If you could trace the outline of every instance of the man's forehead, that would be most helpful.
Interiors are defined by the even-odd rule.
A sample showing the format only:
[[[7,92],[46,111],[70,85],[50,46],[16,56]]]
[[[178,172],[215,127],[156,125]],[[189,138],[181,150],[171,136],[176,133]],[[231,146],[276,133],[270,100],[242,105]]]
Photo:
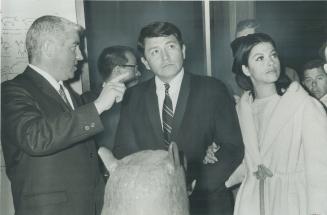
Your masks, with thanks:
[[[80,36],[78,32],[76,31],[69,31],[68,34],[68,36],[66,40],[68,43],[80,43]]]
[[[136,57],[135,56],[132,52],[128,51],[125,53],[126,59],[127,57],[128,62],[135,61],[136,61]]]
[[[144,41],[144,45],[146,46],[150,46],[161,45],[172,42],[177,42],[178,44],[178,42],[177,38],[173,35],[169,35],[169,36],[150,37],[146,37]]]
[[[255,28],[246,28],[242,30],[238,32],[237,31],[236,38],[243,36],[247,36],[247,35],[255,33]]]
[[[304,72],[304,76],[307,77],[311,77],[321,75],[326,75],[327,77],[327,75],[324,70],[324,69],[320,67],[316,67],[318,68],[306,69]]]

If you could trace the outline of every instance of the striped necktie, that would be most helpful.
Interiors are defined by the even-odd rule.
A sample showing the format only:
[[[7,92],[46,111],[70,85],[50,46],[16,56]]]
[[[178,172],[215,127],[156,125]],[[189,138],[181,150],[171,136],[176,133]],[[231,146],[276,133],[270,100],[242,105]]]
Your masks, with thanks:
[[[170,85],[166,83],[164,84],[165,88],[165,96],[163,106],[162,114],[163,130],[164,140],[166,144],[170,144],[171,138],[172,127],[173,117],[174,114],[173,113],[172,101],[169,95],[169,91]]]

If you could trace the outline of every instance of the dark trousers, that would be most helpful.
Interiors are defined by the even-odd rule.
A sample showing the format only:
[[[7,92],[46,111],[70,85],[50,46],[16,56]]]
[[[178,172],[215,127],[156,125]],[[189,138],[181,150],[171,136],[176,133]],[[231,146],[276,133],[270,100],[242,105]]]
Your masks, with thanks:
[[[210,194],[198,193],[193,193],[190,198],[190,214],[193,215],[233,215],[234,203],[233,196],[232,192],[228,190],[223,190],[225,191],[215,192]]]

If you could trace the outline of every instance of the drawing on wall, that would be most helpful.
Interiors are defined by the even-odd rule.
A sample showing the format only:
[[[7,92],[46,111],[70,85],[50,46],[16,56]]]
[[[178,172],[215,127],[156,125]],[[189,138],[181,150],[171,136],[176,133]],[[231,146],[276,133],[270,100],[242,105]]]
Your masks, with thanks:
[[[1,78],[2,81],[10,79],[14,77],[18,74],[22,72],[28,63],[27,58],[27,52],[25,46],[25,36],[28,29],[31,24],[36,17],[29,17],[7,16],[3,16],[1,20],[2,27],[1,44]]]

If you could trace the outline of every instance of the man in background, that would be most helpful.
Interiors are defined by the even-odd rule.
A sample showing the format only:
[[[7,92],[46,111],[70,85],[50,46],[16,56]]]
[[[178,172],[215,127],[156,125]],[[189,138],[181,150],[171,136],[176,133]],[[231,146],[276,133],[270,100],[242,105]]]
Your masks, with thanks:
[[[324,69],[325,62],[323,60],[317,59],[316,60],[312,60],[306,63],[303,67],[303,74],[302,77],[301,75],[302,83],[312,96],[321,101],[321,102],[324,106],[326,110],[327,106],[327,74],[325,70]]]
[[[1,113],[2,125],[1,139],[6,167],[6,171],[11,183],[15,211],[15,215],[48,215],[52,214],[69,215],[89,215],[100,214],[103,202],[104,184],[99,169],[97,151],[92,136],[101,131],[103,127],[99,115],[106,110],[110,109],[114,103],[121,101],[126,87],[117,79],[104,85],[100,95],[92,102],[86,103],[87,99],[76,94],[63,82],[73,78],[79,61],[84,60],[79,47],[82,28],[78,25],[58,16],[42,16],[34,21],[27,33],[26,42],[29,64],[23,73],[11,80],[2,83]]]
[[[105,83],[110,81],[122,75],[127,74],[127,78],[125,79],[125,83],[127,88],[134,86],[139,83],[141,75],[140,71],[138,69],[137,60],[137,56],[135,52],[132,48],[125,46],[112,46],[104,49],[101,53],[98,59],[98,69]],[[120,116],[121,103],[116,103],[110,110],[106,112],[101,115],[101,119],[104,125],[104,131],[95,136],[96,141],[99,146],[104,146],[112,150],[114,143],[116,133]]]
[[[248,34],[252,34],[257,32],[257,28],[261,27],[260,26],[260,24],[254,19],[244,19],[246,20],[242,20],[237,23],[235,34],[235,38],[237,38],[248,35]]]
[[[324,67],[325,72],[327,73],[327,40],[326,40],[321,47],[319,51],[319,54],[324,61],[325,62]]]
[[[181,153],[185,155],[187,160],[187,181],[189,185],[195,179],[196,184],[193,192],[190,197],[191,215],[224,215],[233,213],[233,202],[231,192],[227,190],[224,183],[242,160],[244,152],[244,147],[233,101],[222,82],[210,77],[198,76],[187,72],[183,66],[186,48],[180,31],[173,23],[163,22],[154,22],[142,28],[138,41],[138,49],[143,55],[141,59],[146,68],[154,73],[155,77],[128,90],[122,105],[121,115],[114,148],[115,157],[121,158],[137,151],[149,149],[155,150],[160,149],[167,150],[169,143],[176,142]],[[217,154],[219,161],[213,164],[203,165],[202,161],[205,155],[207,147],[215,141],[220,148]]]

